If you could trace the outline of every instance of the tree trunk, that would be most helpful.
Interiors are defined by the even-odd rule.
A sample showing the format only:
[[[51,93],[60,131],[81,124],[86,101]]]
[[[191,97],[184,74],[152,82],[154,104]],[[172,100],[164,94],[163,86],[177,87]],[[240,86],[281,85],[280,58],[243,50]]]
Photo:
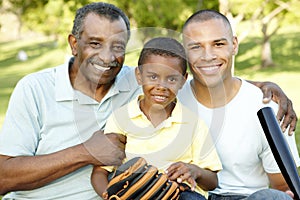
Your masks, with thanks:
[[[268,25],[267,24],[263,24],[262,26],[263,40],[262,46],[261,59],[261,67],[263,68],[270,67],[274,66],[274,63],[272,57],[272,53],[270,40],[270,36],[268,35],[267,34],[267,29]]]
[[[271,44],[269,40],[265,41],[264,40],[262,47],[261,64],[262,68],[271,67],[275,66],[274,65],[274,61],[273,63],[272,57]]]

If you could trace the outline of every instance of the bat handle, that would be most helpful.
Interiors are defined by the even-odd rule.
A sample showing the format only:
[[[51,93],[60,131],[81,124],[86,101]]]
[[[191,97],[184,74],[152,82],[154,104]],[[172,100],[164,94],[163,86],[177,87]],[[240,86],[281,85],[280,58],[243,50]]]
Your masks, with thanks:
[[[279,167],[290,189],[294,194],[294,199],[300,200],[300,181],[297,169],[295,162],[288,145],[281,130],[272,108],[268,107],[264,107],[257,112],[258,117],[267,139],[272,152]]]

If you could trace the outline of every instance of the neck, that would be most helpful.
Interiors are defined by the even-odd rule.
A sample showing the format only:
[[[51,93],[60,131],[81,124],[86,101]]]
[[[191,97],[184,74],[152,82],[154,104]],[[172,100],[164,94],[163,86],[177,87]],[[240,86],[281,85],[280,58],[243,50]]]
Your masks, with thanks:
[[[239,79],[232,77],[232,78],[224,82],[213,87],[209,87],[193,79],[191,82],[191,87],[195,97],[197,100],[199,102],[205,106],[209,108],[216,108],[224,106],[230,102],[236,95],[238,92],[241,85],[241,81]]]
[[[145,100],[143,98],[140,103],[140,108],[141,110],[152,124],[155,128],[165,120],[170,117],[173,110],[176,104],[172,102],[168,106],[164,107],[160,105],[156,105],[148,106],[145,104]]]

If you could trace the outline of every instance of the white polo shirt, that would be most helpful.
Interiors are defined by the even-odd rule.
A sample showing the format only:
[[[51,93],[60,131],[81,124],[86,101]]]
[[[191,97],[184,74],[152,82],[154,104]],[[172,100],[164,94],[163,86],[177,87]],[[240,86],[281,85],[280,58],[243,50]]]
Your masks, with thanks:
[[[134,72],[134,68],[124,66],[118,75],[115,83],[105,97],[100,103],[78,91],[73,89],[69,80],[68,63],[54,68],[46,69],[26,76],[19,81],[12,94],[0,136],[0,154],[11,156],[32,156],[52,153],[81,143],[88,139],[96,131],[104,128],[107,119],[113,110],[127,103],[140,93],[140,88],[137,83]],[[38,189],[27,191],[18,191],[7,194],[3,199],[9,198],[24,199],[101,199],[94,191],[90,183],[90,178],[92,166],[86,166],[47,185]]]

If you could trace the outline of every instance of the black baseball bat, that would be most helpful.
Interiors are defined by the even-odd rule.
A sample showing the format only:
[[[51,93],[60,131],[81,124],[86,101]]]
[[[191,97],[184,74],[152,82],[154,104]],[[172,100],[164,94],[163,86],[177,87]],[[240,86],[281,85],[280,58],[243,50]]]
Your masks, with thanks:
[[[273,110],[269,107],[264,107],[257,112],[258,117],[267,139],[272,152],[279,167],[290,189],[294,194],[294,199],[300,200],[300,181],[296,165],[292,155],[289,147],[285,139],[278,122],[276,118]]]

